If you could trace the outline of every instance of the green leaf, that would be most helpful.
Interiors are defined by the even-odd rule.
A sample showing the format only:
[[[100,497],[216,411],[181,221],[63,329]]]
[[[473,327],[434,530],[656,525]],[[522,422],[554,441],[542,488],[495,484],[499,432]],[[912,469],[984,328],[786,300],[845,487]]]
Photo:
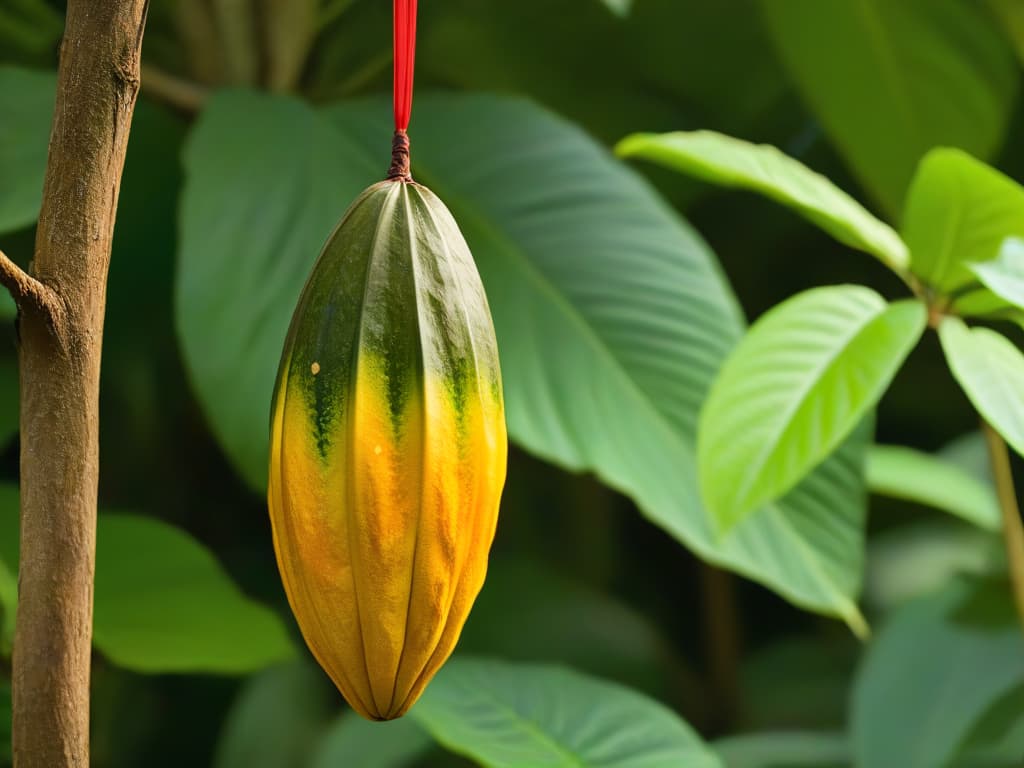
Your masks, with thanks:
[[[155,519],[122,515],[102,516],[97,535],[97,553],[94,644],[117,665],[143,672],[212,672],[241,675],[292,656],[295,650],[278,615],[247,597],[233,584],[210,552],[183,532]]]
[[[486,96],[445,96],[418,95],[413,173],[445,200],[468,238],[487,290],[502,358],[509,431],[516,443],[564,468],[595,471],[605,483],[633,497],[647,516],[704,557],[766,583],[800,605],[859,621],[852,597],[859,586],[863,519],[862,438],[851,443],[814,478],[724,542],[716,541],[697,493],[693,435],[701,402],[719,365],[742,332],[740,311],[708,247],[644,182],[576,128],[525,101]],[[214,433],[254,489],[263,489],[266,475],[268,410],[277,364],[294,303],[319,248],[349,199],[381,176],[381,136],[389,136],[389,109],[382,101],[342,103],[322,115],[283,97],[235,92],[212,98],[187,144],[176,315],[187,366]]]
[[[906,605],[884,626],[871,646],[854,690],[852,705],[852,733],[857,766],[899,766],[903,768],[932,768],[949,764],[964,740],[993,704],[1024,681],[1024,646],[1006,584],[984,583],[973,587],[959,580],[937,594]]]
[[[928,505],[954,515],[981,528],[996,532],[1001,530],[1001,515],[993,489],[954,464],[934,455],[901,446],[875,445],[868,451],[867,480],[869,488],[875,493]]]
[[[631,690],[556,666],[535,666],[459,658],[451,660],[435,678],[411,713],[438,741],[455,752],[471,757],[489,768],[538,768],[575,765],[609,768],[664,768],[669,765],[691,768],[720,768],[721,763],[690,727],[665,706]]]
[[[988,709],[981,721],[976,724],[958,752],[955,765],[982,768],[986,766],[1013,766],[1020,762],[1020,758],[1024,753],[1024,684],[1002,697]]]
[[[977,410],[1019,454],[1024,455],[1024,356],[1009,339],[988,328],[968,328],[960,318],[948,316],[939,325],[939,334],[946,359],[954,376]]]
[[[762,12],[782,57],[803,96],[856,175],[892,216],[900,211],[907,185],[921,156],[935,145],[958,146],[981,158],[992,156],[1002,143],[1018,86],[1019,68],[1010,45],[981,3],[926,0],[838,0],[830,3],[817,0],[761,1]]]
[[[968,269],[995,295],[1017,308],[1024,309],[1024,239],[1009,238],[1004,241],[995,260],[984,262],[967,264]]]
[[[312,756],[315,742],[325,731],[335,708],[335,698],[333,688],[319,668],[306,661],[272,666],[247,681],[230,709],[218,741],[213,768],[306,768]],[[362,766],[360,761],[351,764]]]
[[[766,731],[795,727],[816,731],[834,729],[846,722],[846,700],[854,668],[863,646],[855,638],[841,635],[832,637],[825,643],[820,633],[788,633],[744,653],[739,669],[740,699],[743,703],[743,725],[751,730]]]
[[[603,3],[617,16],[624,18],[630,14],[634,0],[602,0]]]
[[[893,229],[870,213],[828,179],[770,145],[758,145],[710,131],[659,134],[636,134],[623,140],[615,150],[623,157],[641,157],[716,184],[753,190],[793,209],[843,243],[876,256],[898,273],[908,265],[907,247]]]
[[[39,213],[55,95],[56,79],[54,73],[33,71],[0,65],[0,114],[4,115],[0,123],[0,218],[0,232],[12,231],[34,223]]]
[[[145,673],[197,672],[240,674],[259,669],[291,656],[295,650],[277,614],[246,597],[231,581],[209,551],[185,533],[159,520],[137,516],[101,514],[98,520],[93,641],[96,648],[119,666]],[[18,492],[16,487],[0,484],[0,557],[12,572],[16,570],[18,539]]]
[[[984,433],[980,430],[974,430],[958,436],[942,447],[937,455],[942,459],[954,464],[983,484],[990,486],[994,485],[994,479],[987,442]]]
[[[408,768],[433,747],[434,740],[410,717],[378,723],[370,722],[353,713],[347,713],[337,720],[320,743],[309,768],[337,768],[341,766],[357,766],[361,768]]]
[[[17,307],[10,295],[6,290],[0,290],[0,321],[10,320],[14,318],[17,312]]]
[[[868,549],[864,599],[878,612],[887,612],[904,603],[940,589],[958,575],[984,575],[1005,569],[1005,549],[1001,537],[953,521],[948,518],[933,517],[884,531],[872,537]]]
[[[803,732],[768,732],[731,736],[714,742],[713,747],[728,768],[831,768],[848,766],[850,759],[850,750],[847,737],[843,734]]]
[[[793,297],[765,314],[754,326],[725,363],[702,409],[697,448],[701,487],[708,509],[722,529],[729,529],[766,502],[780,497],[837,448],[881,397],[901,364],[924,330],[927,315],[922,304],[910,300],[890,304],[869,288],[849,285],[813,289]]]
[[[902,228],[903,236],[911,251],[911,271],[925,283],[944,295],[973,282],[974,278],[969,269],[969,262],[984,262],[995,258],[1004,240],[1013,235],[1024,236],[1024,188],[994,169],[959,150],[940,148],[929,152],[921,162],[910,189]]]

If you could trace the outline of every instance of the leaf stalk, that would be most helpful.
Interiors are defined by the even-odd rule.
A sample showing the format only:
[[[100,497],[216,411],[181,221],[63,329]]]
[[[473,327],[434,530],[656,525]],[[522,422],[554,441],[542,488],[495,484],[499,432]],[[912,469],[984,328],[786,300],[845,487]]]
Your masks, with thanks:
[[[1009,575],[1016,607],[1022,630],[1024,630],[1024,528],[1016,496],[1008,448],[1003,438],[987,421],[983,420],[982,425],[987,444],[996,485],[997,496],[1002,514],[1005,546],[1007,551]]]

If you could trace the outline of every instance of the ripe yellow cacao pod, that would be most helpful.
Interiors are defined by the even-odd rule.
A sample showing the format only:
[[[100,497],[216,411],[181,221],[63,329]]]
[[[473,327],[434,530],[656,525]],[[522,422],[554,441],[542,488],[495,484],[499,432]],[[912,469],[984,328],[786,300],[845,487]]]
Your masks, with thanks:
[[[405,178],[372,185],[353,203],[325,245],[298,302],[285,345],[274,395],[268,499],[277,559],[288,599],[309,648],[355,710],[371,720],[392,719],[405,713],[450,654],[484,579],[506,470],[507,442],[497,346],[485,294],[469,250],[450,212],[430,190]]]

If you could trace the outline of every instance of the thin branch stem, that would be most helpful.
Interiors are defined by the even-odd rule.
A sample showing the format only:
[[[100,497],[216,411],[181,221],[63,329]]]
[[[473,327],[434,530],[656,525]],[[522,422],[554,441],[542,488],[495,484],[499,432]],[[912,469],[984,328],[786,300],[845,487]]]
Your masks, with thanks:
[[[220,43],[223,48],[229,82],[234,85],[253,85],[257,83],[260,65],[255,26],[254,4],[253,0],[213,0],[213,9],[220,37]]]
[[[739,661],[741,657],[742,636],[734,578],[729,573],[709,564],[702,563],[700,567],[700,579],[703,596],[703,614],[705,650],[709,669],[709,681],[714,704],[710,726],[713,730],[729,730],[734,725],[739,709],[740,698]]]
[[[23,309],[27,307],[36,308],[51,317],[55,323],[61,312],[62,304],[56,292],[31,276],[9,258],[4,252],[0,250],[0,284],[7,289],[18,306]]]
[[[195,113],[201,110],[210,95],[209,89],[201,85],[165,72],[151,65],[143,64],[141,68],[141,85],[143,92],[148,94],[174,107],[191,113]]]
[[[213,9],[207,0],[177,0],[175,17],[177,29],[184,48],[188,66],[192,75],[201,82],[210,84],[223,82],[224,78],[224,53],[216,27]]]
[[[996,486],[997,496],[1002,513],[1005,545],[1007,550],[1009,573],[1018,614],[1024,630],[1024,528],[1016,497],[1008,448],[1002,437],[988,422],[983,420],[983,429],[987,443]]]
[[[318,0],[261,0],[261,25],[264,65],[264,83],[271,91],[288,92],[295,90],[299,83],[317,33]]]

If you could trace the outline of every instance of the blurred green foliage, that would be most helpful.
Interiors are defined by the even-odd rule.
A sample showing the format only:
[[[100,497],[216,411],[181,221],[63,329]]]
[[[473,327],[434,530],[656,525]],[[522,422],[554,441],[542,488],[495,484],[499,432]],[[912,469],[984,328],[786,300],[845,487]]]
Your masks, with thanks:
[[[902,232],[916,276],[935,289],[980,288],[955,300],[964,313],[1012,312],[1018,261],[994,251],[1007,234],[1024,235],[1016,182],[1024,171],[1020,85],[1021,18],[1013,2],[953,0],[633,0],[464,0],[422,4],[412,169],[449,204],[475,252],[497,325],[514,446],[491,573],[453,659],[408,718],[388,725],[356,721],[304,650],[278,581],[263,498],[269,396],[286,323],[318,248],[355,194],[384,173],[389,142],[390,4],[372,0],[327,0],[314,4],[153,0],[145,42],[143,84],[129,146],[111,264],[101,400],[101,509],[98,536],[92,763],[101,768],[196,766],[276,768],[582,765],[753,768],[1011,768],[1024,762],[1024,645],[1014,624],[990,482],[975,436],[933,458],[939,447],[976,428],[976,414],[947,371],[939,341],[926,335],[869,419],[823,464],[818,463],[860,419],[850,417],[790,472],[796,488],[752,511],[728,537],[717,533],[698,486],[697,423],[709,389],[752,318],[807,287],[865,283],[887,300],[906,296]],[[9,0],[0,9],[0,247],[20,264],[29,264],[42,182],[63,9],[59,0]],[[0,303],[0,761],[8,760],[9,657],[16,588],[17,377],[14,305]],[[1024,390],[992,387],[995,378],[1018,377],[1020,329],[1000,323],[1010,339],[985,378],[971,361],[959,373],[976,406],[1013,433]],[[650,137],[652,133],[709,129],[776,146],[834,183],[771,151]],[[608,150],[638,130],[672,161],[629,168]],[[697,184],[676,171],[773,196],[844,242],[745,192]],[[946,338],[954,369],[994,347]],[[875,634],[861,644],[833,616],[859,627],[862,609]],[[875,422],[878,442],[914,449],[879,454],[866,446]],[[807,425],[831,425],[833,397]],[[875,394],[851,410],[874,409]]]

